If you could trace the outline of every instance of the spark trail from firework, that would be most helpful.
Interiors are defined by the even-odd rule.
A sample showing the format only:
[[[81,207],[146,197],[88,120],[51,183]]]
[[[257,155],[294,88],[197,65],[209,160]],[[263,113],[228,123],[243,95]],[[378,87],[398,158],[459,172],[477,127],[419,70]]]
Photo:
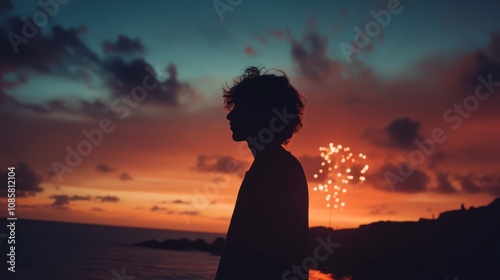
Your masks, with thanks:
[[[314,173],[314,178],[325,178],[324,182],[313,188],[314,192],[320,192],[325,193],[326,207],[330,208],[329,226],[330,226],[331,214],[331,208],[340,209],[346,206],[343,196],[347,193],[349,184],[364,182],[366,178],[364,175],[370,166],[362,163],[367,157],[362,153],[356,155],[351,152],[349,147],[344,147],[341,145],[334,146],[331,142],[328,147],[320,147],[321,156],[322,158],[321,167],[315,175]]]

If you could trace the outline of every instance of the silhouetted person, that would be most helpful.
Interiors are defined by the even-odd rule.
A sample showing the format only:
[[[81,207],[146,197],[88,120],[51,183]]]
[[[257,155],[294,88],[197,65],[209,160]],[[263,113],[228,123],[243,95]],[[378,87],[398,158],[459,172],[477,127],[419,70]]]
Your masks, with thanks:
[[[308,256],[309,232],[308,225],[308,190],[303,168],[297,159],[281,146],[289,142],[291,138],[302,126],[302,117],[304,106],[301,96],[290,84],[286,75],[280,71],[280,75],[270,74],[255,67],[249,67],[243,75],[236,79],[231,87],[224,89],[224,100],[226,108],[230,110],[227,116],[234,141],[246,141],[254,157],[254,161],[246,173],[240,188],[217,273],[216,280],[265,279],[300,279],[308,279],[308,269],[302,267],[302,263]]]

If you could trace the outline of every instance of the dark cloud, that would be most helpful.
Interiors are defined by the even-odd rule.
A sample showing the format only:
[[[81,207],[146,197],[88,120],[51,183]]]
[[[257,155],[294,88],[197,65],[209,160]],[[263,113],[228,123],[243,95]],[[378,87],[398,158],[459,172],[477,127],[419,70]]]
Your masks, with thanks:
[[[492,174],[481,175],[481,176],[471,173],[464,175],[458,175],[456,176],[461,186],[463,192],[468,193],[487,193],[493,196],[500,196],[500,176]]]
[[[306,35],[301,42],[294,40],[288,33],[288,37],[291,45],[291,52],[292,58],[298,65],[300,73],[309,79],[315,81],[326,77],[330,78],[334,75],[340,77],[341,73],[340,68],[340,64],[336,61],[328,57],[328,41],[326,37],[322,37],[319,33],[311,29]]]
[[[428,158],[429,159],[428,164],[429,164],[429,168],[433,169],[437,169],[437,167],[438,165],[443,163],[444,162],[448,159],[449,155],[447,152],[441,151],[435,151],[435,152],[431,154]]]
[[[363,134],[363,138],[368,139],[378,146],[393,148],[398,148],[403,149],[410,150],[416,147],[415,140],[424,138],[419,134],[421,126],[420,123],[409,118],[405,117],[406,118],[399,118],[392,121],[382,130],[373,128],[369,129]]]
[[[407,170],[406,165],[401,164],[398,166],[388,163],[372,173],[367,173],[367,181],[376,188],[387,191],[410,193],[424,192],[428,190],[429,176],[423,171],[416,169],[408,176],[402,176],[397,168]]]
[[[145,100],[156,103],[171,105],[178,105],[180,94],[186,94],[190,95],[193,92],[189,84],[180,82],[177,77],[177,67],[171,62],[166,70],[169,76],[165,81],[159,81],[153,67],[141,58],[138,58],[128,62],[118,57],[113,57],[105,60],[103,64],[103,68],[106,72],[106,83],[114,95],[119,97],[124,93],[130,94],[136,86],[144,86],[144,78],[150,78],[147,80],[148,86],[155,87],[145,93],[147,93]]]
[[[478,84],[478,77],[483,77],[486,81],[490,75],[493,77],[492,81],[498,81],[498,77],[500,77],[500,32],[490,34],[490,41],[488,45],[485,49],[481,49],[469,54],[464,55],[459,61],[459,71],[458,75],[459,81],[462,81],[465,87],[465,92],[468,94],[475,89]],[[482,90],[486,92],[486,89]]]
[[[13,8],[12,2],[9,0],[0,0],[0,14],[1,14],[5,12],[11,11]]]
[[[101,163],[97,165],[96,166],[96,171],[106,173],[112,172],[116,172],[116,168],[111,167],[105,163]]]
[[[410,149],[414,147],[414,141],[423,137],[419,135],[419,131],[421,126],[418,121],[413,121],[409,118],[401,118],[393,121],[386,127],[386,132],[388,133],[391,145],[402,148],[406,149]]]
[[[40,74],[64,77],[89,83],[90,75],[81,75],[88,72],[81,68],[91,69],[95,72],[100,72],[100,58],[79,38],[87,29],[83,26],[76,28],[64,28],[58,25],[54,26],[51,30],[39,29],[29,31],[34,35],[31,39],[24,38],[22,31],[25,24],[21,17],[15,16],[7,19],[4,27],[0,26],[0,33],[6,36],[0,36],[0,70],[0,101],[7,101],[7,93],[28,82],[32,74]],[[64,109],[60,104],[54,103],[41,106],[26,104],[25,108],[40,113],[45,113],[50,110]],[[7,74],[11,76],[7,81]],[[23,107],[21,103],[16,105]]]
[[[93,198],[99,200],[104,203],[105,202],[118,202],[119,200],[119,198],[115,196],[105,195],[107,196],[96,196]]]
[[[141,43],[139,39],[132,39],[124,35],[119,35],[115,42],[104,41],[102,45],[102,48],[105,53],[111,53],[111,52],[123,54],[140,53],[144,53],[144,47]]]
[[[150,210],[151,211],[163,211],[168,209],[164,207],[160,207],[156,205],[153,205]]]
[[[53,195],[48,198],[50,198],[54,199],[54,201],[51,205],[56,207],[69,205],[71,201],[79,201],[77,200],[85,201],[89,201],[91,200],[91,196],[90,195],[84,196],[75,195],[71,196],[65,195]]]
[[[90,116],[102,117],[109,116],[113,115],[109,108],[109,104],[105,104],[103,101],[99,100],[90,101],[84,100],[80,100],[79,104],[80,106],[79,108],[75,108],[69,112],[75,113],[77,112],[83,115]]]
[[[128,173],[124,172],[119,175],[119,179],[123,181],[133,180],[133,179]]]
[[[494,196],[500,196],[500,175],[494,174],[484,174],[480,175],[472,173],[461,175],[453,174],[449,172],[436,171],[436,177],[437,185],[434,189],[429,187],[430,179],[426,172],[416,169],[407,177],[400,174],[408,173],[407,165],[403,164],[396,166],[389,163],[383,166],[374,172],[367,175],[367,181],[376,188],[382,190],[409,193],[425,192],[427,191],[448,194],[460,193],[473,194],[485,193]],[[456,181],[461,187],[459,191],[452,185]]]
[[[180,199],[177,199],[172,201],[169,203],[178,204],[190,204],[190,203],[189,201],[185,201]]]
[[[3,36],[0,40],[0,58],[2,61],[2,67],[0,67],[0,74],[13,73],[28,73],[33,71],[44,74],[56,74],[74,78],[81,77],[71,69],[80,69],[75,66],[82,66],[89,67],[96,66],[99,62],[99,57],[79,38],[84,31],[83,27],[66,29],[56,24],[48,34],[44,34],[40,28],[37,35],[25,42],[18,45],[10,43],[8,36]],[[21,30],[25,22],[19,17],[12,17],[7,20],[7,29],[0,28],[1,34],[15,34],[18,36],[22,36]],[[26,82],[19,78],[15,83]]]
[[[150,209],[150,211],[154,211],[152,212],[159,211],[165,211],[165,214],[169,215],[177,213],[174,211],[164,207],[160,207],[156,205],[153,205]]]
[[[200,172],[220,172],[232,174],[237,174],[241,175],[248,165],[248,163],[243,161],[238,160],[230,156],[222,156],[214,155],[210,156],[204,155],[199,155],[196,168]]]
[[[443,193],[456,193],[457,191],[452,185],[449,179],[449,173],[439,172],[436,175],[438,184],[437,189],[438,192]]]
[[[184,215],[192,216],[196,216],[200,214],[200,212],[192,210],[187,210],[185,211],[179,212],[179,214]]]
[[[458,176],[457,178],[461,184],[462,190],[463,191],[467,193],[478,193],[482,191],[474,181],[475,177],[472,173],[467,174],[469,175],[462,176]]]
[[[43,176],[36,173],[27,163],[23,162],[19,162],[15,167],[14,171],[15,173],[15,182],[16,196],[18,197],[35,196],[36,194],[44,191],[44,188],[40,186],[43,180]],[[8,170],[4,169],[5,171],[1,172],[1,177],[6,184],[8,176]],[[6,197],[8,193],[7,190],[7,186],[1,188],[0,193],[0,197]]]
[[[138,39],[131,39],[122,35],[114,42],[104,42],[103,45],[108,51],[102,59],[81,39],[81,35],[88,31],[84,25],[77,28],[67,28],[57,25],[50,29],[38,29],[35,36],[26,41],[22,37],[22,28],[25,23],[21,17],[16,16],[8,18],[4,26],[0,26],[0,33],[8,35],[0,37],[0,92],[0,101],[10,101],[11,105],[38,113],[51,113],[57,111],[88,116],[114,115],[103,100],[115,97],[121,98],[122,93],[131,94],[133,87],[144,85],[144,78],[148,75],[152,77],[148,81],[148,85],[157,85],[147,93],[147,100],[162,105],[178,105],[180,94],[192,95],[194,91],[189,84],[179,81],[177,74],[177,66],[171,63],[166,69],[168,76],[165,80],[160,81],[150,64],[146,63],[143,58],[137,58],[131,61],[126,61],[114,54],[133,53],[143,53],[144,47]],[[19,86],[28,82],[30,77],[37,74],[68,78],[81,82],[91,88],[93,83],[92,79],[94,75],[104,80],[105,86],[110,90],[111,94],[93,101],[82,100],[74,106],[69,106],[60,100],[54,102],[50,101],[43,104],[27,104],[18,101],[8,94]],[[14,37],[23,42],[11,44],[9,39]],[[100,84],[100,80],[95,83]]]

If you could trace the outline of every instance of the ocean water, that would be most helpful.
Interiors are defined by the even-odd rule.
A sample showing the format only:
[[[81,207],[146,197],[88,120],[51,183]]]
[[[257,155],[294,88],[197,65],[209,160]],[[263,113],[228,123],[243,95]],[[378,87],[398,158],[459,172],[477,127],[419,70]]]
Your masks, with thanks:
[[[224,236],[219,234],[173,231],[93,225],[25,220],[18,220],[16,224],[16,273],[8,272],[6,262],[7,246],[6,239],[1,239],[0,248],[1,270],[0,275],[2,280],[32,279],[37,280],[153,280],[214,279],[220,257],[202,252],[184,252],[144,248],[131,246],[134,243],[151,239],[161,240],[187,238],[192,239],[201,238],[208,242],[212,242],[215,238]],[[316,271],[312,271],[310,279],[318,279],[329,280],[333,278]],[[0,233],[7,232],[2,229]]]

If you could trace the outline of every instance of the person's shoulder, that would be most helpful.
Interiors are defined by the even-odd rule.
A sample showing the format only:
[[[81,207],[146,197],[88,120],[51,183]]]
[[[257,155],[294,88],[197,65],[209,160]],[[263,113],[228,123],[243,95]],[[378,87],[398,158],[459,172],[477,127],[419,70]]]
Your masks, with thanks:
[[[286,155],[289,159],[289,162],[297,167],[300,167],[302,170],[302,166],[300,162],[291,152],[287,151],[286,150]]]
[[[286,150],[284,150],[284,152],[282,156],[283,160],[283,161],[286,165],[288,170],[292,172],[303,172],[303,168],[299,160],[290,152]]]
[[[261,167],[277,173],[281,173],[280,171],[289,173],[291,172],[295,173],[299,172],[303,172],[302,166],[298,159],[291,153],[285,149],[280,149],[274,151],[267,154],[259,160],[259,164]]]

